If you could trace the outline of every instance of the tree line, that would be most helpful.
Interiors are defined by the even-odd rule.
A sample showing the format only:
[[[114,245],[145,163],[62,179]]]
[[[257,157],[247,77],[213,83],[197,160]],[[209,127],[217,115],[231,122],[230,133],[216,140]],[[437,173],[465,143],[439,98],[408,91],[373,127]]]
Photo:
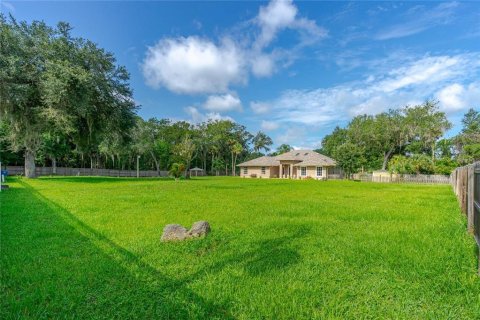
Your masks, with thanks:
[[[77,146],[71,136],[57,132],[55,136],[48,131],[40,134],[38,147],[35,153],[35,164],[45,166],[58,166],[100,168],[125,170],[136,168],[138,156],[140,170],[147,170],[166,171],[175,166],[177,172],[180,166],[185,171],[194,166],[202,168],[206,172],[213,174],[234,174],[237,163],[260,156],[269,151],[273,141],[261,130],[254,135],[246,130],[245,126],[226,120],[211,120],[195,125],[185,121],[172,121],[168,119],[160,119],[152,118],[145,120],[135,115],[134,125],[126,131],[118,132],[109,132],[101,137],[98,144],[92,145],[88,153],[83,153]],[[1,122],[0,127],[0,157],[4,163],[16,165],[23,164],[25,151],[12,146],[9,126],[8,122]]]
[[[322,141],[322,148],[318,151],[336,159],[338,164],[349,174],[361,171],[388,170],[393,173],[406,174],[450,174],[455,167],[476,161],[480,161],[480,112],[471,108],[464,116],[462,122],[463,128],[459,134],[451,138],[444,138],[444,133],[452,127],[444,112],[439,111],[438,102],[434,101],[427,101],[421,105],[409,106],[374,115],[360,115],[353,118],[345,128],[336,127],[331,134],[324,137]]]
[[[249,133],[244,126],[227,120],[210,121],[196,125],[183,121],[172,122],[166,119],[152,119],[144,120],[137,115],[138,106],[134,103],[132,91],[129,85],[129,74],[125,68],[117,65],[115,57],[89,40],[72,36],[70,24],[62,22],[55,27],[51,27],[42,22],[35,21],[30,24],[0,15],[0,111],[0,156],[4,164],[24,164],[26,177],[35,177],[35,165],[72,166],[99,168],[133,169],[139,156],[141,169],[168,170],[175,162],[181,162],[187,170],[193,163],[208,171],[232,172],[239,160],[259,155],[261,151],[268,151],[273,142],[264,132]]]

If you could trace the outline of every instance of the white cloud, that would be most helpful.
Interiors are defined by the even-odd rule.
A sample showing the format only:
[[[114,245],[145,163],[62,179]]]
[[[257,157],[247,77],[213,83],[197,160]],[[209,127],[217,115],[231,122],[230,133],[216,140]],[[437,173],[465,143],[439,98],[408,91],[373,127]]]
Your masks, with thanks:
[[[385,40],[409,36],[439,25],[447,24],[451,21],[458,3],[456,2],[449,2],[445,3],[441,3],[432,9],[425,8],[424,6],[415,6],[410,9],[403,18],[401,23],[385,29],[378,33],[375,38],[378,40]]]
[[[265,131],[273,131],[279,128],[279,124],[276,122],[264,120],[261,123],[261,129]]]
[[[219,113],[215,112],[210,112],[205,114],[199,111],[196,107],[190,106],[184,109],[185,112],[190,116],[192,124],[193,123],[199,123],[204,122],[210,120],[229,120],[233,122],[235,122],[236,121],[232,118],[228,116],[223,116]]]
[[[276,100],[263,102],[257,101],[251,104],[252,110],[268,110],[272,121],[283,123],[296,124],[318,127],[340,121],[347,121],[353,116],[360,114],[375,114],[389,109],[418,104],[430,98],[438,98],[441,109],[449,113],[461,111],[471,107],[477,107],[480,100],[480,83],[470,81],[479,78],[480,70],[480,53],[470,53],[451,56],[427,56],[415,59],[410,59],[408,65],[397,67],[386,73],[383,68],[365,76],[364,80],[346,83],[331,87],[308,90],[285,90]]]
[[[170,38],[159,41],[155,46],[149,47],[142,67],[144,76],[148,85],[155,88],[165,87],[171,91],[178,93],[193,94],[226,92],[230,84],[245,83],[246,77],[243,53],[232,40],[225,39],[218,45],[209,40],[191,36],[191,37],[174,39]]]
[[[268,112],[269,112],[272,107],[270,103],[266,102],[263,102],[254,101],[250,102],[250,107],[252,111],[256,114],[264,114]]]
[[[436,57],[426,57],[417,62],[405,67],[401,67],[390,72],[388,79],[379,83],[379,89],[383,91],[389,92],[413,85],[424,85],[430,83],[435,83],[452,77],[461,73],[467,72],[471,61],[463,56],[440,56]],[[474,64],[478,66],[478,62]]]
[[[259,77],[263,77],[272,75],[275,70],[275,62],[273,56],[264,54],[257,54],[259,55],[253,57],[251,60],[252,67],[252,72],[255,76]]]
[[[208,97],[206,101],[203,105],[203,108],[209,111],[218,112],[226,112],[235,110],[240,111],[242,110],[241,100],[235,95],[229,93],[222,95],[213,95]]]
[[[305,141],[307,133],[306,129],[303,127],[290,127],[292,128],[288,128],[285,132],[280,135],[276,137],[276,142],[279,144],[292,144],[292,142],[299,142],[303,144]]]
[[[437,97],[442,103],[444,108],[450,110],[456,110],[464,108],[461,95],[463,95],[465,90],[462,85],[456,83],[446,87],[439,91]]]
[[[231,91],[231,86],[246,84],[250,73],[257,77],[263,77],[270,76],[281,67],[286,68],[297,58],[302,48],[313,43],[326,36],[326,30],[318,26],[315,21],[299,16],[297,7],[289,0],[272,0],[268,5],[260,7],[258,15],[253,19],[242,24],[240,35],[235,36],[231,34],[217,42],[212,40],[195,36],[172,38],[167,38],[159,41],[156,45],[148,47],[147,53],[142,65],[143,74],[147,85],[156,88],[164,87],[173,92],[183,94],[217,94]],[[281,31],[287,28],[295,30],[300,37],[292,48],[287,49],[275,47],[265,51]]]
[[[458,83],[455,83],[447,86],[442,89],[437,93],[436,98],[440,101],[442,109],[445,111],[450,112],[465,110],[469,108],[478,108],[480,105],[480,82],[475,82],[464,86]]]
[[[189,106],[184,109],[185,112],[190,116],[193,123],[199,123],[205,121],[205,115],[201,113],[198,109],[192,106]]]
[[[291,0],[273,0],[266,6],[260,8],[257,18],[257,22],[261,28],[261,32],[255,44],[259,47],[267,46],[275,37],[279,31],[293,24],[298,10]]]
[[[260,33],[256,39],[254,46],[255,49],[260,49],[268,46],[276,37],[279,32],[288,28],[298,31],[302,36],[302,41],[304,44],[311,43],[327,35],[326,30],[318,26],[315,21],[302,17],[297,17],[298,9],[293,3],[292,0],[271,0],[267,6],[260,7],[259,13],[256,19],[257,24],[259,25],[261,30]]]

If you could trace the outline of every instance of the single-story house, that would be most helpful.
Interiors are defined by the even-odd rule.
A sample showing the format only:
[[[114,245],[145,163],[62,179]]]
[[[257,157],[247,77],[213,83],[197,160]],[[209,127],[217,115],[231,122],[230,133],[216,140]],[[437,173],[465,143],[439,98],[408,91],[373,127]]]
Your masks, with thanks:
[[[343,171],[337,167],[334,159],[318,153],[312,150],[293,150],[276,156],[264,156],[238,164],[240,168],[240,177],[246,177],[269,178],[295,178],[299,179],[308,178],[318,179],[343,178]]]

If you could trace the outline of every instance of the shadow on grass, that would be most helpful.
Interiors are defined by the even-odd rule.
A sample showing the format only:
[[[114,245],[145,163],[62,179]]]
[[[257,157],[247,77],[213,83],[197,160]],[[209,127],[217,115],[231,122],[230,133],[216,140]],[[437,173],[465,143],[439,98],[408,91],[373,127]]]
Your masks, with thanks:
[[[3,223],[11,223],[2,236],[2,270],[2,286],[9,288],[2,295],[2,313],[9,318],[25,317],[36,318],[54,318],[68,315],[77,318],[134,318],[151,319],[155,318],[168,319],[232,319],[227,307],[205,299],[188,288],[186,280],[171,279],[81,221],[68,211],[44,197],[23,181],[17,181],[25,188],[17,188],[14,194],[10,194],[9,202],[17,202],[17,209],[13,205],[5,206],[2,215]],[[20,242],[14,242],[19,233],[23,235]],[[18,211],[18,202],[26,205]],[[16,264],[23,260],[25,265]],[[8,229],[14,230],[10,235]]]
[[[257,276],[272,272],[274,273],[278,271],[289,267],[299,262],[301,258],[297,250],[290,247],[291,243],[297,241],[299,237],[295,235],[288,236],[261,241],[257,245],[251,252],[244,257],[245,261],[244,268],[250,275]]]
[[[282,270],[285,270],[301,261],[301,257],[296,248],[298,241],[309,233],[311,227],[303,224],[292,224],[284,227],[282,231],[289,235],[258,241],[251,243],[249,248],[243,252],[236,253],[217,262],[189,276],[189,279],[195,279],[200,278],[207,273],[211,274],[220,272],[224,269],[231,266],[236,266],[244,269],[248,275],[257,277],[266,276],[271,278],[275,277],[276,273]]]

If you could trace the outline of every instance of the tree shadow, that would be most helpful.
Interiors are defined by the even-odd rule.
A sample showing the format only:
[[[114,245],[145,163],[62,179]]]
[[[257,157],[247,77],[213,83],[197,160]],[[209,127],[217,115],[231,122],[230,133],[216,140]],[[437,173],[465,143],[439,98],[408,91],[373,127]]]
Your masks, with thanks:
[[[2,296],[2,313],[8,318],[24,317],[39,318],[52,318],[69,315],[74,317],[107,318],[123,317],[134,318],[189,319],[193,318],[212,319],[233,319],[226,306],[205,299],[187,287],[188,281],[172,279],[144,262],[136,256],[81,221],[71,213],[43,196],[23,181],[18,182],[25,188],[15,188],[13,193],[9,193],[9,201],[17,202],[17,206],[2,206],[3,225],[9,218],[16,222],[10,222],[11,234],[2,227],[2,277],[4,285],[9,289]],[[18,201],[28,200],[28,204],[18,215]],[[34,286],[23,286],[19,278],[28,279]],[[15,232],[23,234],[20,243],[12,241],[18,236]],[[21,223],[20,231],[11,223]],[[15,270],[22,270],[21,275],[16,274]],[[28,265],[18,264],[22,261]]]
[[[137,256],[114,242],[79,219],[67,210],[45,197],[25,182],[18,181],[23,187],[14,190],[29,201],[29,207],[41,212],[39,219],[52,221],[47,227],[67,233],[63,238],[55,237],[56,248],[52,248],[50,243],[42,243],[40,253],[33,249],[24,251],[21,256],[30,256],[35,260],[45,260],[43,252],[48,251],[49,257],[40,273],[52,274],[48,270],[53,267],[55,278],[41,279],[38,287],[54,287],[59,288],[77,286],[76,294],[62,291],[62,300],[74,304],[69,306],[69,314],[80,315],[87,313],[92,317],[109,317],[129,315],[136,318],[189,319],[234,319],[228,308],[228,301],[221,304],[205,299],[189,288],[189,284],[202,278],[209,274],[218,273],[228,267],[239,266],[250,276],[275,276],[276,272],[287,269],[301,261],[301,257],[296,248],[297,241],[309,233],[310,227],[304,224],[292,224],[280,226],[283,236],[275,237],[279,226],[267,231],[273,237],[253,242],[248,249],[237,252],[200,269],[181,278],[172,279],[142,260]],[[39,295],[36,305],[14,304],[16,308],[1,308],[10,311],[16,316],[29,316],[35,318],[39,310],[48,309],[54,299],[59,300],[57,296]],[[32,293],[17,288],[11,292],[11,299],[18,301],[20,295],[28,295]],[[68,311],[57,305],[50,312],[49,317],[55,317]],[[87,274],[99,269],[93,279]],[[73,269],[69,276],[64,273],[68,271],[68,264]],[[31,217],[27,212],[21,219],[27,220]],[[67,265],[64,259],[65,255],[69,256]],[[32,228],[38,229],[38,225],[32,224]]]
[[[292,242],[299,239],[296,235],[292,235],[279,238],[275,238],[258,242],[254,248],[244,257],[244,268],[250,275],[257,276],[273,272],[274,273],[282,269],[285,269],[301,261],[301,255],[295,249],[291,247]]]
[[[273,237],[269,239],[253,242],[248,249],[240,253],[236,253],[217,262],[189,276],[192,279],[197,279],[205,275],[207,270],[209,274],[221,272],[224,269],[231,266],[237,266],[243,268],[248,275],[256,277],[259,276],[274,276],[279,271],[288,269],[296,264],[301,262],[301,256],[298,252],[297,247],[298,240],[307,235],[312,228],[304,224],[291,224],[283,227],[282,231],[289,233],[281,237]]]

